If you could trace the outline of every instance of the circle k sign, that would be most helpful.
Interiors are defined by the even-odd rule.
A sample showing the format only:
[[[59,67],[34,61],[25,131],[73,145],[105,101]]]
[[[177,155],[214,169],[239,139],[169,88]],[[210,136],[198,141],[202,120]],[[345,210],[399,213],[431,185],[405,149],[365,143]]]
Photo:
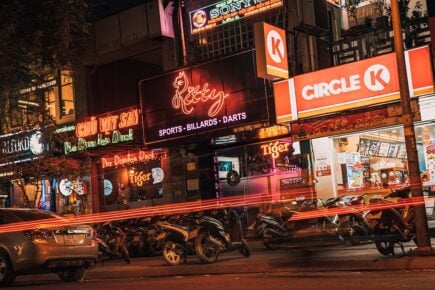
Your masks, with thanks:
[[[284,43],[285,43],[280,34],[275,30],[270,30],[267,34],[266,42],[267,52],[272,60],[277,63],[279,64],[284,61],[286,61],[286,55]]]
[[[263,22],[258,23],[254,24],[254,36],[256,53],[257,75],[260,78],[265,78],[273,80],[277,78],[281,78],[288,79],[288,61],[286,41],[286,32],[282,29]]]
[[[364,75],[364,82],[367,88],[372,91],[381,91],[385,89],[389,83],[391,78],[390,72],[389,72],[388,68],[383,65],[379,64],[375,64],[375,65],[370,66],[366,71]]]

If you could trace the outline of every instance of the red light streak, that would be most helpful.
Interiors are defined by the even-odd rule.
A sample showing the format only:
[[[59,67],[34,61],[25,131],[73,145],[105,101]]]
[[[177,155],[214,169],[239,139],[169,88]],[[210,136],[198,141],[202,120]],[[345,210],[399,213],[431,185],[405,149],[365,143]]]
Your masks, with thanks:
[[[341,215],[358,212],[374,211],[383,210],[390,208],[399,208],[407,206],[413,206],[424,205],[424,197],[416,197],[414,198],[401,199],[401,201],[397,203],[385,201],[380,202],[366,205],[365,204],[349,206],[349,207],[323,208],[314,210],[306,211],[299,211],[294,213],[289,219],[289,221],[301,220],[314,218],[328,216]]]
[[[198,211],[209,210],[218,208],[257,205],[263,203],[264,203],[264,196],[260,194],[246,197],[229,197],[218,200],[213,199],[211,200],[188,202],[141,208],[110,212],[98,213],[89,214],[77,217],[57,219],[48,219],[25,222],[21,222],[0,226],[0,233],[16,231],[29,230],[36,228],[48,228],[73,225],[95,223],[145,217],[164,215],[172,215]]]
[[[264,200],[271,196],[260,194],[245,196],[225,197],[218,200],[214,199],[163,205],[109,212],[95,213],[69,218],[58,218],[21,222],[14,223],[0,226],[0,234],[10,232],[27,230],[31,230],[37,228],[52,228],[56,227],[98,223],[109,221],[115,221],[156,216],[181,214],[185,213],[208,210],[231,207],[251,206],[274,203],[269,200]],[[424,199],[422,198],[413,198],[403,199],[398,203],[383,202],[366,205],[358,205],[349,207],[325,208],[308,211],[296,212],[289,220],[298,220],[307,219],[325,216],[332,216],[338,214],[343,214],[368,211],[402,207],[409,205],[415,206],[424,204]],[[277,203],[289,202],[291,200],[283,200]]]

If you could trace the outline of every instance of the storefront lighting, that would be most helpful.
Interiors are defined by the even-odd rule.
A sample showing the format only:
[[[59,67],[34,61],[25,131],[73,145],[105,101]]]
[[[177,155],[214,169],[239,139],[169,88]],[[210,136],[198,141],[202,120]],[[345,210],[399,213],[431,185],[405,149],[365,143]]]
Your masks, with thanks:
[[[206,103],[206,102],[213,103],[209,105],[208,115],[209,117],[213,117],[217,115],[221,110],[224,106],[225,100],[229,95],[222,91],[218,91],[215,89],[210,89],[208,83],[205,83],[201,89],[199,86],[192,86],[184,71],[181,71],[178,75],[173,82],[173,86],[175,89],[175,93],[172,99],[172,104],[173,108],[177,109],[181,109],[184,114],[187,115],[191,114],[195,108],[195,104],[199,102]]]

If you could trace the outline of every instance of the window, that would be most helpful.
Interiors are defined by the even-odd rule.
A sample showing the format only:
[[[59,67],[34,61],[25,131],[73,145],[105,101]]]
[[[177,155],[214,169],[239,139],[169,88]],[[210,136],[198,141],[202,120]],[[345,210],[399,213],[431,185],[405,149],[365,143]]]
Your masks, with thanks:
[[[287,20],[286,13],[282,13],[282,8],[278,8],[270,11],[253,16],[247,17],[241,20],[232,22],[216,27],[212,30],[201,33],[191,35],[191,45],[196,53],[195,58],[192,62],[228,55],[254,46],[253,31],[253,24],[262,21],[272,23],[277,26],[284,27]]]
[[[72,72],[70,71],[62,71],[60,75],[61,82],[60,109],[60,113],[61,117],[69,116],[74,115],[74,98],[73,81]]]
[[[74,83],[72,71],[62,71],[57,74],[49,74],[44,78],[43,82],[38,85],[33,85],[23,89],[20,91],[20,95],[16,103],[12,105],[11,116],[11,127],[14,128],[21,126],[27,123],[37,122],[40,111],[39,109],[42,102],[48,114],[58,122],[65,120],[71,121],[71,117],[75,116],[74,91],[73,87]]]

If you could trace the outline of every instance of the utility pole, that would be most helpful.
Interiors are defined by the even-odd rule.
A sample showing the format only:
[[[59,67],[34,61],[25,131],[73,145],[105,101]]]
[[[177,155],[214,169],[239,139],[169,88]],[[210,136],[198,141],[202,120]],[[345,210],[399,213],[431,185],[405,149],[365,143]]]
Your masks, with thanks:
[[[408,81],[405,62],[401,23],[400,19],[399,4],[398,0],[391,0],[391,12],[394,37],[394,44],[397,61],[397,65],[399,81],[400,93],[402,112],[402,121],[404,128],[405,142],[407,153],[408,167],[412,197],[423,198],[422,184],[419,167],[414,125],[412,113]],[[432,247],[428,230],[428,223],[424,203],[415,206],[415,218],[416,240],[417,248],[411,251],[412,254],[419,255],[426,255],[435,253]]]

